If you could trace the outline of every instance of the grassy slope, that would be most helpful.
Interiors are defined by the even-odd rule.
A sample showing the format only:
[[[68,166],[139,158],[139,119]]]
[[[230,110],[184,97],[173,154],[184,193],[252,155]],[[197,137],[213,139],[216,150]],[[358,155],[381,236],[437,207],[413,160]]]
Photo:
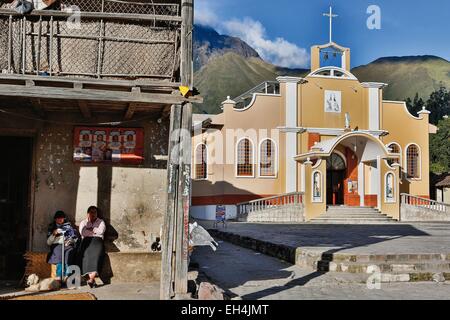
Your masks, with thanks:
[[[267,63],[260,59],[256,58],[245,58],[234,53],[227,53],[223,55],[215,57],[205,66],[195,74],[195,84],[204,98],[205,99],[203,105],[196,105],[196,112],[216,113],[220,112],[220,103],[225,100],[228,96],[235,97],[265,81],[274,80],[281,74],[297,75],[304,75],[305,72],[301,70],[294,70],[286,72],[271,64]]]
[[[195,83],[201,94],[205,99],[204,105],[196,105],[196,112],[220,113],[220,103],[225,100],[227,96],[235,97],[266,80],[273,80],[280,75],[303,76],[308,72],[304,70],[296,70],[282,69],[256,58],[247,59],[234,53],[228,53],[221,56],[217,56],[195,74]],[[388,83],[389,85],[384,92],[384,98],[392,100],[403,100],[408,97],[413,98],[417,92],[425,99],[442,84],[450,89],[450,62],[437,57],[427,56],[419,57],[382,58],[367,65],[355,68],[352,71],[361,82],[367,81]]]
[[[430,94],[439,88],[442,84],[450,89],[450,62],[441,58],[430,56],[421,56],[417,57],[383,58],[375,61],[370,64],[353,69],[352,71],[360,81],[367,81],[388,83],[389,85],[384,92],[385,99],[399,100],[403,100],[408,97],[413,98],[417,92],[422,98],[427,99]]]

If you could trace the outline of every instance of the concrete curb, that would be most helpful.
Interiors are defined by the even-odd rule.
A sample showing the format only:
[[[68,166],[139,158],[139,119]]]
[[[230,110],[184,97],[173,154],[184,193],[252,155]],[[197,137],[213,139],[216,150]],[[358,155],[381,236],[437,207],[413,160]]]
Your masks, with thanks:
[[[324,272],[338,272],[365,275],[369,276],[368,271],[368,266],[379,266],[381,274],[381,282],[413,282],[430,281],[439,282],[450,281],[450,254],[350,254],[334,253],[306,250],[260,240],[237,234],[222,231],[215,229],[207,230],[212,236],[239,246],[259,252],[279,259],[298,266]]]

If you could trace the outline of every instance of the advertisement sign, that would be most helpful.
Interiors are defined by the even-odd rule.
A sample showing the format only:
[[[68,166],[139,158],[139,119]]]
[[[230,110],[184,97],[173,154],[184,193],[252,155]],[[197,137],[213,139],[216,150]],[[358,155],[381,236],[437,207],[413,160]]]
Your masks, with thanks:
[[[83,127],[75,127],[74,132],[74,162],[81,163],[107,163],[130,164],[141,164],[144,159],[144,130],[141,128],[125,128]]]

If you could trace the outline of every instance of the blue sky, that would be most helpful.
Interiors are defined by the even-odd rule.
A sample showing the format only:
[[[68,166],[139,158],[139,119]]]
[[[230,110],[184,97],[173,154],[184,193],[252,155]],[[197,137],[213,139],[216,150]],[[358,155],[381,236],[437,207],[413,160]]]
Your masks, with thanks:
[[[352,67],[366,64],[380,57],[391,56],[422,55],[435,55],[450,60],[450,0],[444,0],[296,0],[196,0],[196,22],[212,26],[222,33],[241,37],[256,49],[267,61],[288,67],[309,67],[309,48],[315,44],[328,43],[328,18],[322,16],[332,4],[334,13],[340,15],[333,22],[333,41],[352,49]],[[377,5],[381,10],[381,30],[369,30],[367,26],[368,13],[367,8],[371,5]]]

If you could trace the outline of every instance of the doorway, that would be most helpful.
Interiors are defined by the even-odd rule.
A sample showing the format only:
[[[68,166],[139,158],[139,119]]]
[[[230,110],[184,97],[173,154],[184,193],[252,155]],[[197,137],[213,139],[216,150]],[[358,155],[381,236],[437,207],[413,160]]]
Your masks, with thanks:
[[[340,205],[344,205],[344,182],[346,175],[346,165],[344,160],[339,154],[333,153],[327,160],[327,205],[332,206]]]
[[[24,137],[0,137],[0,147],[2,151],[0,158],[0,280],[13,280],[20,279],[23,275],[25,266],[25,262],[23,256],[26,251],[29,238],[30,224],[30,188],[32,149],[32,139]]]

